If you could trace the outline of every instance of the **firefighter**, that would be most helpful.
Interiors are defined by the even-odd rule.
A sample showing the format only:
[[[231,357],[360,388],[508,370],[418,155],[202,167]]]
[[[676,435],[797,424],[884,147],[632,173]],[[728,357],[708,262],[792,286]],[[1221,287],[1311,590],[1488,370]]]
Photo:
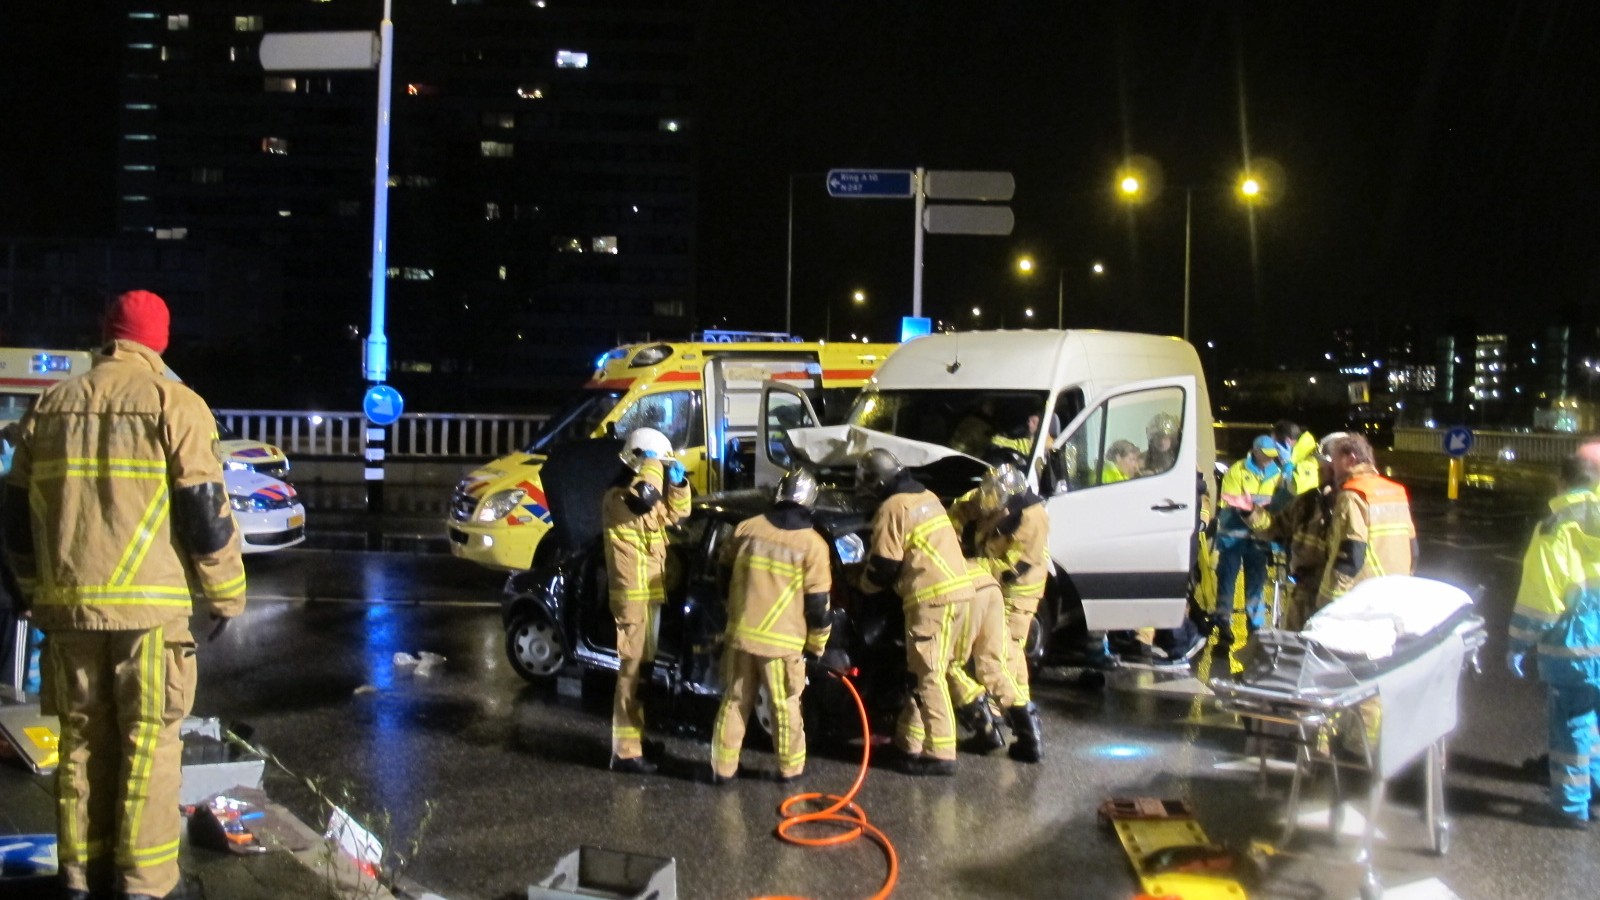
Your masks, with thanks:
[[[1359,434],[1347,434],[1328,445],[1333,478],[1336,486],[1328,544],[1329,555],[1316,600],[1318,610],[1362,581],[1383,575],[1413,574],[1417,538],[1404,487],[1377,474],[1371,445]]]
[[[1163,473],[1176,464],[1178,443],[1181,437],[1178,420],[1175,416],[1167,412],[1160,412],[1151,418],[1146,427],[1147,447],[1141,461],[1141,474],[1150,475]]]
[[[1047,546],[1049,524],[1042,497],[1029,491],[1026,476],[1013,466],[1002,464],[989,471],[978,488],[957,499],[950,508],[950,517],[981,576],[975,580],[975,597],[969,612],[973,662],[982,688],[987,690],[980,709],[971,708],[974,682],[952,672],[952,688],[961,683],[967,690],[957,691],[959,712],[983,742],[998,747],[1005,740],[994,727],[998,745],[985,728],[989,696],[999,703],[1017,739],[1007,753],[1019,761],[1038,762],[1042,755],[1041,719],[1031,697],[1026,655],[1027,638],[1043,594],[1050,565]]]
[[[616,624],[619,667],[613,707],[611,771],[633,774],[651,774],[657,767],[644,757],[644,714],[638,686],[645,666],[654,660],[659,606],[666,601],[665,571],[668,543],[667,526],[689,515],[690,491],[683,463],[673,459],[671,442],[656,429],[638,428],[629,433],[620,456],[626,467],[603,496],[601,509],[610,606]]]
[[[1535,654],[1538,676],[1548,687],[1549,774],[1552,824],[1577,830],[1589,830],[1594,779],[1600,776],[1600,749],[1595,738],[1600,692],[1600,498],[1595,491],[1600,472],[1591,456],[1600,446],[1589,441],[1581,451],[1563,463],[1561,478],[1564,493],[1550,501],[1550,514],[1538,525],[1525,555],[1521,579],[1509,630],[1508,667],[1517,678],[1528,677],[1528,655]]]
[[[778,764],[777,780],[785,783],[801,776],[806,764],[806,746],[800,698],[805,685],[805,657],[822,657],[830,634],[829,599],[831,584],[829,547],[812,526],[811,512],[818,495],[818,481],[810,471],[802,468],[788,472],[777,485],[772,510],[741,522],[720,549],[719,564],[731,572],[728,583],[728,624],[722,662],[725,690],[712,732],[712,784],[723,784],[737,773],[746,723],[756,703],[759,686],[766,685],[773,715],[773,742]]]
[[[902,753],[901,770],[912,775],[954,775],[957,739],[947,678],[956,613],[972,599],[972,581],[956,535],[940,499],[907,474],[893,453],[878,447],[867,452],[856,465],[857,490],[881,501],[873,519],[869,556],[861,577],[861,588],[867,595],[892,588],[901,600],[905,618],[908,677],[911,683],[911,696],[900,718],[894,743]]]
[[[1274,543],[1287,547],[1287,568],[1291,583],[1289,599],[1278,627],[1290,631],[1300,631],[1316,607],[1316,599],[1328,558],[1328,534],[1331,527],[1335,487],[1330,450],[1334,443],[1345,436],[1342,431],[1324,437],[1313,454],[1296,464],[1297,475],[1294,481],[1281,481],[1273,506],[1288,502],[1277,511],[1264,507],[1253,511],[1250,522],[1251,527],[1269,536]],[[1306,466],[1317,463],[1319,487],[1296,495],[1301,466]]]
[[[196,594],[219,628],[245,605],[245,572],[215,444],[215,422],[205,401],[182,383],[163,376],[170,314],[163,299],[148,291],[130,291],[112,302],[105,321],[106,344],[95,354],[91,371],[47,388],[24,419],[6,490],[5,549],[15,569],[25,609],[46,636],[41,707],[60,716],[59,765],[56,776],[60,869],[65,897],[163,898],[179,885],[180,724],[191,708],[196,680],[195,642],[188,624]]]

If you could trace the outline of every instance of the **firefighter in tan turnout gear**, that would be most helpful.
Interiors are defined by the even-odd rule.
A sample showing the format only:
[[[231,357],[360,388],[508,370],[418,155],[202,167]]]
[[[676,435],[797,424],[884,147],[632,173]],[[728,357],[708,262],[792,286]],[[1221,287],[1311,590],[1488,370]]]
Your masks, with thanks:
[[[687,516],[690,510],[690,490],[683,464],[671,458],[672,447],[665,435],[655,429],[639,428],[628,434],[621,456],[627,467],[603,496],[601,509],[610,606],[616,625],[619,666],[613,706],[611,770],[644,775],[655,771],[655,764],[644,758],[644,712],[638,691],[644,665],[654,660],[659,607],[666,600],[665,567],[668,545],[667,526]]]
[[[191,709],[196,681],[195,643],[190,631],[191,596],[198,596],[214,620],[239,615],[245,604],[245,574],[215,445],[215,424],[207,404],[189,388],[163,376],[169,317],[165,302],[151,292],[135,291],[121,295],[107,311],[105,346],[95,355],[91,371],[46,389],[24,420],[6,491],[6,549],[34,623],[46,633],[42,704],[61,719],[57,787],[60,869],[65,897],[164,897],[179,884],[180,723]]]
[[[905,618],[908,677],[912,694],[898,722],[895,745],[903,753],[902,770],[913,775],[953,775],[955,767],[957,737],[947,677],[957,615],[973,596],[972,580],[956,534],[939,498],[908,475],[892,452],[877,447],[867,452],[857,464],[857,489],[882,501],[873,519],[868,561],[861,577],[861,590],[869,594],[892,588],[901,600]]]
[[[995,601],[985,602],[981,587],[973,609],[973,663],[983,691],[1001,705],[1017,739],[1007,752],[1018,761],[1038,762],[1042,754],[1041,718],[1031,699],[1026,653],[1027,637],[1043,594],[1050,565],[1047,547],[1049,524],[1042,498],[1029,491],[1025,475],[1011,464],[999,464],[987,474],[978,488],[952,502],[949,515],[975,565],[999,587]],[[983,709],[962,706],[969,727],[986,736],[987,699]]]
[[[741,522],[719,552],[719,563],[728,571],[728,623],[722,660],[725,691],[715,721],[712,739],[711,782],[720,785],[737,774],[745,728],[763,684],[768,690],[773,718],[772,735],[780,782],[800,777],[807,761],[800,697],[805,686],[805,656],[822,656],[830,636],[829,595],[832,586],[828,546],[812,526],[811,511],[818,494],[818,480],[805,468],[787,472],[776,489],[772,510]]]

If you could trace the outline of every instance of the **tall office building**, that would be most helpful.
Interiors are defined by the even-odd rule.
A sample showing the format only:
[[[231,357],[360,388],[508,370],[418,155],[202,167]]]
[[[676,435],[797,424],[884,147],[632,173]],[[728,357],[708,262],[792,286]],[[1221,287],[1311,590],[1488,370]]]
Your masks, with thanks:
[[[395,26],[387,271],[391,378],[418,408],[516,406],[538,391],[587,376],[595,355],[622,340],[685,334],[693,311],[696,0],[392,0]],[[376,31],[383,7],[379,0],[127,0],[119,127],[118,228],[124,238],[248,248],[283,286],[281,326],[251,337],[294,365],[297,380],[358,387],[361,340],[368,331],[377,78],[375,71],[264,71],[257,54],[264,34],[311,31]],[[225,291],[203,302],[233,303]],[[324,399],[290,395],[284,402]]]

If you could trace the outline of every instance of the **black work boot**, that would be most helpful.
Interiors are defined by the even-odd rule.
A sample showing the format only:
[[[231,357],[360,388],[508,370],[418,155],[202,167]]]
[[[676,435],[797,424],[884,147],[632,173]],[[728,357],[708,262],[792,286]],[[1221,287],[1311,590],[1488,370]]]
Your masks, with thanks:
[[[956,710],[958,721],[966,728],[974,733],[964,749],[983,754],[1002,748],[1006,745],[1005,738],[990,706],[987,694]]]
[[[640,774],[644,775],[653,774],[658,770],[655,763],[648,761],[644,756],[625,758],[613,756],[610,761],[609,767],[610,771],[623,774]]]
[[[1010,707],[1006,713],[1017,739],[1008,750],[1008,755],[1014,760],[1023,762],[1036,763],[1042,759],[1042,722],[1036,706],[1031,702],[1026,704]]]
[[[908,756],[901,765],[900,770],[904,774],[914,776],[954,776],[956,768],[956,760],[938,759],[924,754],[916,756]]]

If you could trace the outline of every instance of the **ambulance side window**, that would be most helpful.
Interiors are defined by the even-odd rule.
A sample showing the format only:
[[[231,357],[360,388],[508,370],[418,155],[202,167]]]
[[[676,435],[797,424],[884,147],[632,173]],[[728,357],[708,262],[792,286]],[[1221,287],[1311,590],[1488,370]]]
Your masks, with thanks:
[[[774,391],[768,395],[767,421],[768,439],[767,454],[769,460],[785,470],[793,464],[792,446],[787,433],[790,428],[810,427],[816,425],[801,399],[792,395]]]
[[[662,432],[677,450],[700,446],[703,442],[704,430],[701,424],[701,407],[699,394],[695,391],[673,391],[649,395],[640,398],[619,417],[615,425],[616,438],[624,438],[635,429],[648,426]]]

